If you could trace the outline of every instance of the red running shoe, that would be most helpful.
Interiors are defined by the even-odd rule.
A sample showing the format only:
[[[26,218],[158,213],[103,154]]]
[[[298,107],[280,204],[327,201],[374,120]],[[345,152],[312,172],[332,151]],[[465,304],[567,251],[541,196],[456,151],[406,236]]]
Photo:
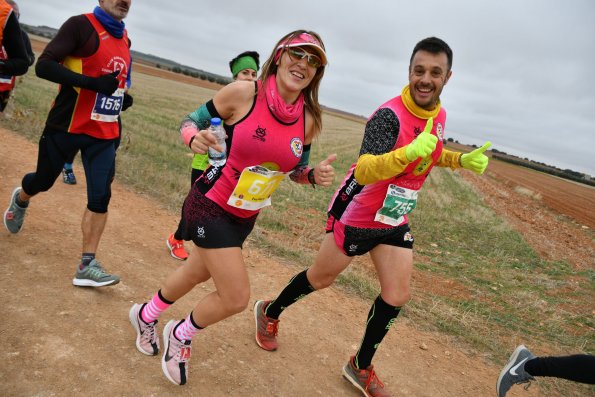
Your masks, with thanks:
[[[270,318],[265,315],[264,310],[271,301],[259,300],[255,302],[254,311],[256,330],[255,336],[256,342],[262,349],[269,351],[275,351],[278,347],[277,339],[279,320]]]
[[[379,380],[371,364],[367,369],[358,369],[354,364],[354,357],[351,357],[348,363],[343,368],[342,372],[344,377],[350,382],[367,397],[391,397],[392,395],[384,388],[384,384]]]

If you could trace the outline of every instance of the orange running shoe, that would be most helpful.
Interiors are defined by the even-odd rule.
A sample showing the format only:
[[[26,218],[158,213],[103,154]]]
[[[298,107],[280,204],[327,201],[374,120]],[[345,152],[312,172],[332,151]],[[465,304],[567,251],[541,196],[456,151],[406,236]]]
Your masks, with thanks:
[[[180,260],[186,260],[189,256],[187,252],[186,252],[184,248],[183,241],[175,239],[173,232],[166,241],[166,243],[170,251],[170,255],[174,258]]]
[[[343,368],[342,375],[367,397],[390,397],[392,396],[389,391],[384,388],[384,384],[379,380],[371,364],[367,369],[358,369],[354,364],[354,357],[351,357],[348,363]]]
[[[259,300],[255,302],[254,311],[256,330],[255,336],[256,342],[262,349],[269,351],[275,351],[279,347],[276,339],[278,331],[279,320],[270,318],[265,315],[264,310],[271,301],[267,301]]]

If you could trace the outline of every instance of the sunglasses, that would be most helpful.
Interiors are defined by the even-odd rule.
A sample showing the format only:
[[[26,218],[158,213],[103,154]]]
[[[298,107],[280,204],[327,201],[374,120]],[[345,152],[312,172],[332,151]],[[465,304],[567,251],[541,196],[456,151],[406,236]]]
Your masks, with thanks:
[[[287,48],[287,51],[290,57],[295,60],[299,60],[306,59],[308,65],[314,68],[319,68],[322,64],[321,58],[316,55],[307,53],[307,52],[299,48]]]

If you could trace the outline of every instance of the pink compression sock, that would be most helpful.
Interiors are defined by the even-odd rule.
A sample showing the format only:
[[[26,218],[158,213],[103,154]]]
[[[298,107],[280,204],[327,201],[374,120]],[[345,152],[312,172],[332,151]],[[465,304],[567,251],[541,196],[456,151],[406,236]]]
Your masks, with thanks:
[[[184,322],[179,325],[175,330],[174,336],[181,341],[187,340],[191,340],[197,332],[203,328],[197,327],[191,319],[192,313],[187,316]]]
[[[155,321],[163,311],[165,311],[172,303],[167,302],[160,296],[160,292],[157,292],[153,297],[143,308],[140,315],[142,320],[147,323],[151,323]]]

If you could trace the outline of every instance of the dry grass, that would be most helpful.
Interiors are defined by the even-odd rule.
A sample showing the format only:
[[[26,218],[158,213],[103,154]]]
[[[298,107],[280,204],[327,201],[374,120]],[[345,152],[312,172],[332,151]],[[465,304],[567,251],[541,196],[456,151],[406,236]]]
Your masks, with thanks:
[[[541,194],[537,192],[535,192],[527,188],[520,186],[515,186],[514,191],[524,196],[529,197],[535,200],[541,200],[542,198]]]

